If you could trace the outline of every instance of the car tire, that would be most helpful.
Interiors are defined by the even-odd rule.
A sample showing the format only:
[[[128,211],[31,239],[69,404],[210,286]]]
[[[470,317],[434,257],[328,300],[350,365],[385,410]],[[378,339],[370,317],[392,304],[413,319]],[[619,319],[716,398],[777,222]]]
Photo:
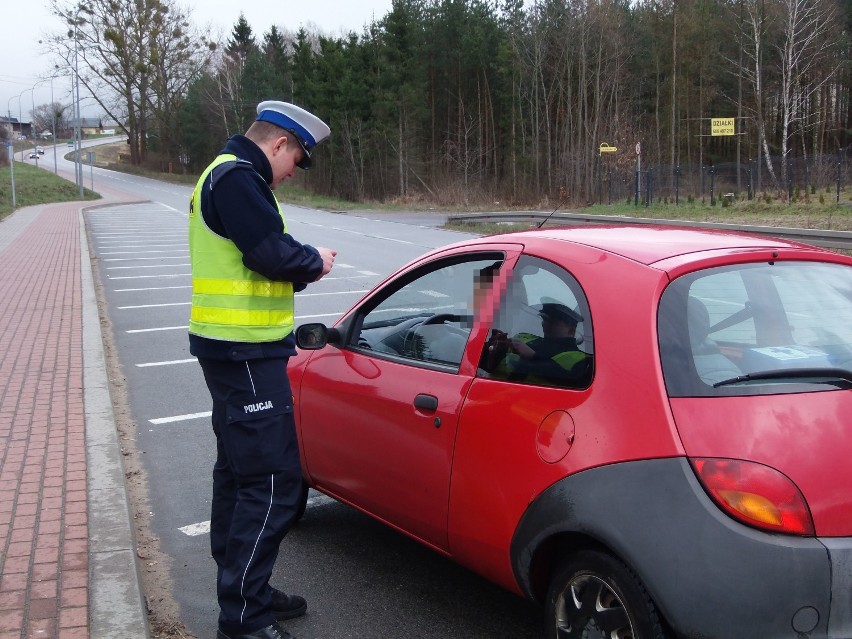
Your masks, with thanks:
[[[295,524],[299,522],[305,513],[307,505],[309,493],[309,486],[303,479],[302,484],[302,489],[297,506],[296,514],[292,523]]]
[[[549,588],[546,608],[547,638],[552,639],[667,639],[668,635],[656,607],[638,578],[620,561],[605,552],[586,550],[577,553],[564,562],[554,574]]]

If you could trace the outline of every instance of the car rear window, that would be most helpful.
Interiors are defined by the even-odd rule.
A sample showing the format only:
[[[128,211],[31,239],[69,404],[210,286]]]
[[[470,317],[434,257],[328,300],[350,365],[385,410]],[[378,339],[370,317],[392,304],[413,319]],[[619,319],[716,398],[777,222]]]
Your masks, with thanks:
[[[669,285],[661,299],[658,316],[658,338],[665,381],[669,396],[714,396],[803,392],[849,388],[852,384],[852,267],[818,262],[774,262],[712,268],[680,277]]]

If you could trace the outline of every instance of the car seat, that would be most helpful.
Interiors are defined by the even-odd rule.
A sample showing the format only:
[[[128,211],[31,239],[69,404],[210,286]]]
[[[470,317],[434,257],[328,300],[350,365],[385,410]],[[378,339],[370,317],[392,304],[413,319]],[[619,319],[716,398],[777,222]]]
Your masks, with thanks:
[[[698,375],[704,383],[711,385],[723,380],[741,375],[742,371],[728,358],[721,352],[716,342],[709,338],[710,320],[708,311],[704,303],[696,297],[689,296],[687,303],[687,316],[690,345],[695,368]]]

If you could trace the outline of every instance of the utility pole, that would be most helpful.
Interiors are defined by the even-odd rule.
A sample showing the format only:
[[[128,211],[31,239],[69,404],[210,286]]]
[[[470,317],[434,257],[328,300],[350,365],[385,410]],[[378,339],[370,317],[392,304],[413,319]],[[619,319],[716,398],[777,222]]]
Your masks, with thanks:
[[[84,197],[84,182],[81,152],[81,127],[80,104],[79,71],[78,36],[78,29],[80,20],[79,13],[82,6],[78,5],[73,21],[73,32],[69,32],[69,36],[73,36],[74,42],[74,62],[75,82],[71,92],[74,99],[74,138],[75,142],[74,146],[75,152],[75,179],[78,186],[80,200]]]

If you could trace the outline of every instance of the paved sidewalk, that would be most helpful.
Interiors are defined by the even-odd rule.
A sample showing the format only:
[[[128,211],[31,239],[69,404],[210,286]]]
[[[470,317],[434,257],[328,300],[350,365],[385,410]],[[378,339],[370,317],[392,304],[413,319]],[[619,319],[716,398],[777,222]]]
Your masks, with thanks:
[[[0,223],[0,467],[0,639],[146,639],[150,634],[136,564],[132,525],[104,361],[98,313],[81,208],[115,202],[118,198],[90,203],[66,203],[24,208]]]

